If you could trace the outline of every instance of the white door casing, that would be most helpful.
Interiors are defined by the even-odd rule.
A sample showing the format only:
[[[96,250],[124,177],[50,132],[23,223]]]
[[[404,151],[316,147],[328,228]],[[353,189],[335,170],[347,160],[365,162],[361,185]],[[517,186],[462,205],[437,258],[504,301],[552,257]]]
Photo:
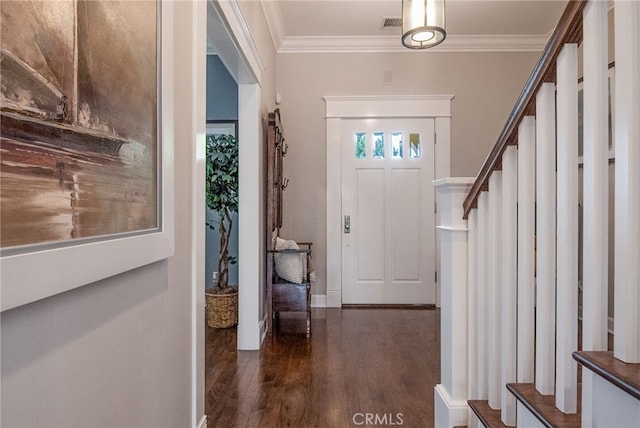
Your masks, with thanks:
[[[434,192],[432,184],[434,177],[434,118],[408,119],[347,119],[342,121],[342,196],[343,222],[342,249],[342,304],[435,304],[435,251]],[[355,147],[360,139],[360,150]]]
[[[263,241],[260,237],[263,220],[261,188],[262,179],[263,147],[261,104],[262,76],[265,69],[254,39],[237,0],[219,2],[207,2],[207,37],[214,45],[218,55],[230,74],[238,84],[238,101],[239,105],[238,132],[244,143],[239,145],[239,181],[240,185],[239,204],[242,208],[238,215],[238,258],[244,262],[239,269],[239,282],[244,285],[239,289],[238,326],[237,349],[250,350],[258,350],[265,335],[265,304],[263,296],[264,260]],[[195,268],[204,275],[204,265]],[[203,263],[204,257],[198,257],[198,263]],[[198,292],[197,296],[204,296],[203,292]],[[202,162],[200,156],[195,162]],[[204,134],[204,116],[202,120]],[[197,14],[203,15],[200,9]]]
[[[450,110],[452,95],[406,95],[403,96],[324,96],[326,107],[326,140],[327,158],[326,169],[327,191],[326,231],[327,235],[326,247],[327,273],[327,307],[342,307],[342,236],[343,232],[342,201],[342,121],[349,119],[378,118],[434,118],[436,140],[435,149],[435,179],[450,176]],[[438,251],[436,247],[436,266],[438,266]],[[436,294],[438,294],[438,284],[436,284]]]

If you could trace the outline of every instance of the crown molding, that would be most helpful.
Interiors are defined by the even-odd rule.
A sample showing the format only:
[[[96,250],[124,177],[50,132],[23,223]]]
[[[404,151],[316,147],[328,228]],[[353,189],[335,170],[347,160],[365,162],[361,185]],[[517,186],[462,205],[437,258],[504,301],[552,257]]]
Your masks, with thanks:
[[[532,36],[511,35],[497,36],[491,36],[448,36],[444,42],[436,47],[425,50],[413,50],[405,48],[401,45],[399,36],[338,37],[284,37],[279,47],[276,47],[278,53],[352,53],[375,52],[416,52],[420,53],[429,52],[539,52],[543,50],[550,35]]]
[[[441,45],[425,50],[414,50],[403,47],[400,42],[400,35],[352,37],[334,36],[301,37],[287,36],[279,2],[275,1],[260,0],[275,50],[279,53],[333,53],[420,52],[542,52],[552,32],[542,35],[493,35],[481,36],[477,35],[463,36],[449,35]]]
[[[279,4],[277,1],[263,1],[261,3],[263,11],[275,50],[278,52],[286,36],[284,22]]]

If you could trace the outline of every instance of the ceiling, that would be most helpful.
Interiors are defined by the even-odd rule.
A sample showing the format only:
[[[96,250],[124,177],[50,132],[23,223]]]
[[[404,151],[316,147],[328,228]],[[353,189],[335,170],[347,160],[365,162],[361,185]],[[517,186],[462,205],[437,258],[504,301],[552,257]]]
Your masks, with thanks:
[[[400,45],[400,29],[382,29],[383,18],[399,18],[401,14],[401,0],[263,0],[262,3],[277,52],[334,52],[411,51]],[[567,0],[446,0],[446,23],[447,39],[439,46],[427,51],[533,51],[542,50],[566,6]]]

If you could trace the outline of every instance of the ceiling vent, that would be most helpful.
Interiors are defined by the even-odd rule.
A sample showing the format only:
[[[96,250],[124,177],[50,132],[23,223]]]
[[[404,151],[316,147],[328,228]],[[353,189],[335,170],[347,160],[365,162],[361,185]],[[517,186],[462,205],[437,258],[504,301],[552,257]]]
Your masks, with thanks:
[[[385,30],[394,29],[398,29],[402,27],[402,18],[398,17],[384,17],[382,23],[382,29]]]

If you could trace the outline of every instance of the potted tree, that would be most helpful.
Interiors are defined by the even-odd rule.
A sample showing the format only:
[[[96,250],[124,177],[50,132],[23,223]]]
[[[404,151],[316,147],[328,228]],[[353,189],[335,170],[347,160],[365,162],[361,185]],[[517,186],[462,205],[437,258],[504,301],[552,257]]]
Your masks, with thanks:
[[[238,287],[229,285],[229,265],[236,262],[236,258],[229,255],[229,242],[233,224],[233,215],[238,212],[238,150],[236,138],[231,135],[216,135],[207,137],[206,148],[206,202],[208,207],[219,215],[217,221],[207,221],[207,226],[211,229],[218,229],[220,236],[220,246],[217,267],[218,274],[215,284],[210,288],[206,290],[207,310],[207,322],[210,327],[223,328],[229,327],[237,324],[238,300]]]

